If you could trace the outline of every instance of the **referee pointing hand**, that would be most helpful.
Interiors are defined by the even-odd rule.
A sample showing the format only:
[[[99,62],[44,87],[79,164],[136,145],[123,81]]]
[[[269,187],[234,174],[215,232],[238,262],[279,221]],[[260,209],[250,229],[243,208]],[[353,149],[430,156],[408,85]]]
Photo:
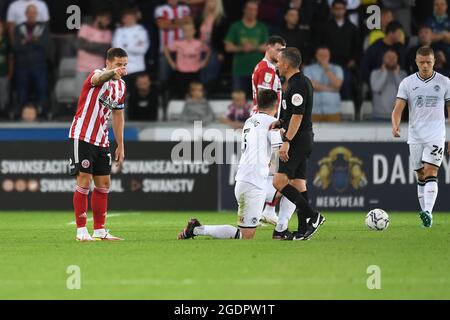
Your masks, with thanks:
[[[280,75],[286,77],[287,87],[283,95],[282,106],[282,117],[271,126],[275,127],[282,127],[284,131],[283,144],[279,151],[279,168],[273,179],[273,185],[279,192],[296,205],[299,225],[298,230],[294,235],[293,240],[309,240],[325,220],[321,214],[312,209],[308,200],[306,184],[307,170],[307,162],[313,147],[313,134],[311,117],[313,102],[313,88],[311,82],[300,70],[302,60],[300,52],[296,48],[288,47],[281,51],[278,58],[278,68]]]

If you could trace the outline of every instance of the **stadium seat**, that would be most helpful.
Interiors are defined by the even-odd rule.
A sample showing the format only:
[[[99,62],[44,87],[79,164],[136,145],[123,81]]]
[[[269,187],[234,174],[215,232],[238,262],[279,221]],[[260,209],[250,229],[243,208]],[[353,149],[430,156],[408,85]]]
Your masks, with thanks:
[[[367,120],[371,120],[373,115],[373,105],[371,101],[364,101],[361,107],[360,118],[361,121]]]
[[[57,81],[55,88],[56,102],[59,103],[72,103],[76,101],[78,97],[77,93],[74,90],[75,85],[76,87],[75,78],[62,78]]]
[[[341,104],[341,114],[342,120],[347,120],[354,121],[355,117],[355,110],[353,101],[342,101]]]
[[[211,100],[210,103],[211,107],[216,118],[224,115],[227,113],[228,107],[231,103],[231,100]]]
[[[76,64],[77,58],[75,57],[65,57],[61,59],[59,66],[58,74],[59,78],[69,77],[73,77],[73,79],[76,75]]]
[[[184,105],[185,101],[183,100],[171,100],[169,103],[167,110],[167,116],[169,121],[181,120],[180,119],[181,115]]]

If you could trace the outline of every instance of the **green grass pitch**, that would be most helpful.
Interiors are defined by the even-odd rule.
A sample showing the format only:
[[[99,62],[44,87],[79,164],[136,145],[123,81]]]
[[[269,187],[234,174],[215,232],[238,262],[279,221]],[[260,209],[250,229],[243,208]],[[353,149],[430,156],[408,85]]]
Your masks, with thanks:
[[[450,215],[436,213],[434,227],[426,230],[421,225],[417,214],[390,213],[391,224],[388,230],[381,232],[366,230],[363,213],[327,213],[327,221],[312,241],[288,242],[271,240],[272,227],[259,228],[253,241],[233,240],[216,240],[200,237],[193,240],[174,240],[190,216],[196,216],[204,224],[235,224],[236,216],[231,213],[112,213],[107,223],[113,234],[127,238],[122,242],[105,242],[79,243],[74,240],[75,225],[71,224],[72,212],[54,213],[35,212],[23,213],[1,212],[0,217],[0,299],[227,299],[441,299],[450,297]],[[70,290],[66,288],[67,268],[71,265],[79,266],[81,271],[81,290]],[[367,268],[372,265],[380,266],[381,289],[368,290],[367,285]]]

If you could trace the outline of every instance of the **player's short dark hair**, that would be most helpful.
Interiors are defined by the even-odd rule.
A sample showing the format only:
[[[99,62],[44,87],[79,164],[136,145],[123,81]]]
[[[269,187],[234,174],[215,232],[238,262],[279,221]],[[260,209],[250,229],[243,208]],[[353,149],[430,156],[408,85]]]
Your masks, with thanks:
[[[421,30],[426,29],[432,30],[432,28],[427,24],[423,24],[421,25],[420,25],[418,29],[418,34]]]
[[[286,42],[285,39],[280,36],[276,35],[271,35],[266,42],[267,47],[268,46],[272,46],[276,44],[279,44],[283,46],[286,46]]]
[[[289,65],[293,67],[294,68],[300,68],[300,67],[302,63],[302,57],[300,52],[297,48],[293,47],[288,47],[281,50],[281,54],[282,58],[288,61]]]
[[[397,21],[392,21],[387,25],[385,34],[394,33],[398,31],[399,30],[403,30],[403,26]]]
[[[115,59],[113,58],[119,57],[117,58],[128,57],[128,55],[126,51],[124,49],[120,48],[110,48],[107,52],[107,60],[111,61]]]
[[[269,89],[263,89],[258,92],[257,101],[258,109],[264,110],[273,108],[276,104],[278,101],[278,96],[276,92],[276,91]]]
[[[333,8],[336,5],[340,4],[345,6],[346,8],[347,4],[347,1],[343,0],[334,0],[332,3],[331,7]]]
[[[330,48],[328,46],[324,45],[319,45],[316,49],[315,53],[316,51],[316,53],[320,50],[326,50],[330,51]]]
[[[419,48],[416,53],[416,56],[427,56],[431,55],[434,56],[434,51],[431,47],[427,46],[423,46]]]
[[[135,17],[138,13],[138,12],[137,8],[132,7],[128,7],[130,8],[126,8],[121,14],[122,19],[124,16],[131,15],[135,15]]]

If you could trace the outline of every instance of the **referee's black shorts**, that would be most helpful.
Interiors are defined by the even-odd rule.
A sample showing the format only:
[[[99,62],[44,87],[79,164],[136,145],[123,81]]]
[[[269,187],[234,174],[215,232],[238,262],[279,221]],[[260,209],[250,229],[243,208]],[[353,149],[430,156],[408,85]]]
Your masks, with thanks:
[[[290,159],[286,162],[279,160],[279,164],[278,173],[283,173],[287,175],[289,179],[307,179],[307,171],[308,159],[312,152],[314,141],[314,134],[311,130],[306,132],[302,132],[297,134],[295,138],[291,141],[289,150],[288,154]]]

